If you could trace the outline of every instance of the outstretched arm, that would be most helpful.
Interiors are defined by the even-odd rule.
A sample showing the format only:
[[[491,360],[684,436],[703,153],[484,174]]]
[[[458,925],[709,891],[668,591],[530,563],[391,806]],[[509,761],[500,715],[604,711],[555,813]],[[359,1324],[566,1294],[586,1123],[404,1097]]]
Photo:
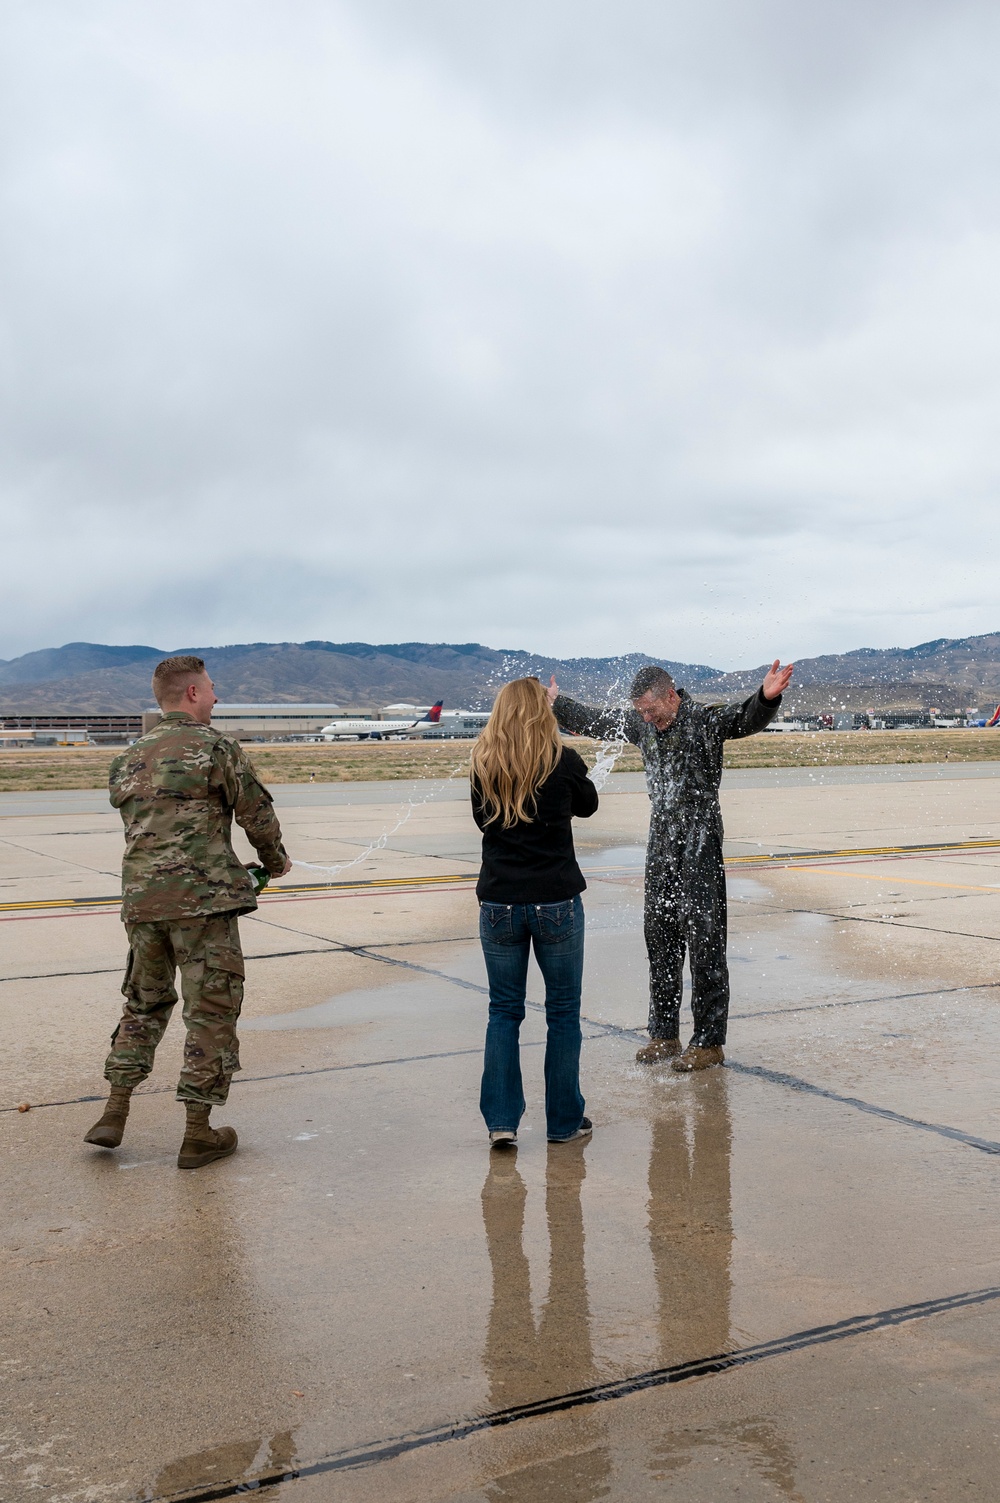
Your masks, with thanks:
[[[621,709],[607,710],[585,705],[559,693],[558,686],[553,674],[547,693],[557,721],[561,728],[577,733],[607,740],[623,739],[638,744],[642,726],[641,718],[633,711]]]
[[[782,694],[791,680],[794,664],[782,668],[779,660],[775,660],[767,674],[760,689],[741,704],[725,706],[719,710],[721,728],[724,739],[738,739],[760,732],[771,722],[779,707]]]

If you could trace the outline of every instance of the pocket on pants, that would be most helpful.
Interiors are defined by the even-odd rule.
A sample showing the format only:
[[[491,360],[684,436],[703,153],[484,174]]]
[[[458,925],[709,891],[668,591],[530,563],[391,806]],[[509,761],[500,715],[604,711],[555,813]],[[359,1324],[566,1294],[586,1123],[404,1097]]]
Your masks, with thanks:
[[[480,940],[491,943],[511,943],[513,935],[512,911],[509,905],[484,902],[480,906]]]
[[[242,980],[245,976],[245,965],[244,958],[240,952],[229,947],[221,946],[207,946],[205,952],[205,971],[222,971],[238,977]]]
[[[555,904],[534,905],[539,929],[539,937],[543,942],[558,941],[573,937],[577,930],[575,900],[571,899]]]
[[[202,1006],[221,1007],[223,1011],[232,1014],[234,1021],[239,1015],[242,1007],[245,970],[244,960],[240,951],[226,946],[206,946],[204,978],[202,985]]]

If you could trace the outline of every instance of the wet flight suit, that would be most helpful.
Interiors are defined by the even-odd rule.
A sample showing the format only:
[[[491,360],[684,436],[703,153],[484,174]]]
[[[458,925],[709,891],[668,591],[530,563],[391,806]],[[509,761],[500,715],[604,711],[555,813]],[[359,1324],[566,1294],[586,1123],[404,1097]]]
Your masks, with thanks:
[[[651,806],[645,873],[644,931],[650,970],[650,1038],[678,1038],[685,948],[690,956],[694,1026],[693,1045],[708,1047],[725,1043],[729,1001],[729,981],[726,957],[727,917],[722,818],[718,795],[721,778],[724,740],[746,737],[765,728],[778,710],[780,698],[765,700],[762,689],[741,704],[702,706],[679,689],[680,703],[674,723],[663,732],[646,723],[635,710],[600,711],[559,694],[552,706],[557,720],[564,729],[609,740],[624,739],[640,747]]]
[[[111,804],[119,810],[125,825],[122,916],[131,945],[122,989],[126,1002],[103,1073],[111,1086],[134,1087],[147,1077],[177,998],[173,977],[180,968],[187,1035],[176,1099],[209,1106],[225,1103],[233,1071],[240,1069],[236,1028],[243,997],[244,966],[237,917],[257,907],[253,882],[232,848],[230,837],[234,815],[271,875],[281,875],[287,860],[271,798],[240,745],[182,711],[171,711],[111,764],[109,779]]]

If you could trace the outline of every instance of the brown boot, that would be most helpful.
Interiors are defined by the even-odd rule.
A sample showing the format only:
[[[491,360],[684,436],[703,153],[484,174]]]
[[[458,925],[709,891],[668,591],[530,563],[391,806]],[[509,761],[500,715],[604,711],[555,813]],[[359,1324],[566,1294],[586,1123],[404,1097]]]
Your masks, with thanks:
[[[103,1148],[117,1148],[121,1143],[129,1110],[132,1087],[124,1087],[112,1086],[104,1112],[100,1119],[84,1136],[84,1142]]]
[[[671,1068],[678,1073],[685,1073],[705,1069],[722,1064],[724,1060],[724,1052],[722,1046],[699,1046],[692,1043],[676,1058],[672,1061]]]
[[[238,1138],[234,1129],[228,1126],[214,1130],[209,1124],[210,1106],[186,1102],[187,1120],[185,1134],[177,1161],[179,1169],[192,1169],[200,1167],[233,1153],[238,1145]]]
[[[642,1064],[653,1064],[673,1058],[681,1053],[681,1044],[679,1038],[652,1038],[650,1042],[638,1050],[636,1054],[636,1061]]]

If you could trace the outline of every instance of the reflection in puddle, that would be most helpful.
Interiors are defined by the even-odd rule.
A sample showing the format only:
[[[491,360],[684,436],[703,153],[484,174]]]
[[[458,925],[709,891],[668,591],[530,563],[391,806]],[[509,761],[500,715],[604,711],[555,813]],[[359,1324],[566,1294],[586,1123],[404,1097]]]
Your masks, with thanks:
[[[602,1380],[593,1352],[589,1290],[584,1257],[585,1237],[580,1192],[586,1173],[585,1153],[552,1147],[547,1158],[546,1205],[549,1245],[548,1290],[537,1325],[533,1315],[529,1264],[523,1246],[527,1190],[513,1154],[493,1154],[482,1193],[482,1210],[492,1273],[493,1295],[483,1359],[493,1411],[561,1395],[581,1394]],[[648,1177],[648,1235],[657,1296],[658,1366],[725,1353],[730,1347],[732,1221],[730,1172],[732,1136],[727,1080],[721,1073],[703,1079],[652,1123]],[[611,1460],[602,1413],[587,1406],[573,1409],[573,1441],[559,1457],[531,1455],[531,1442],[526,1436],[520,1462],[486,1485],[485,1497],[507,1503],[533,1503],[542,1498],[584,1503],[611,1495]],[[673,1447],[650,1463],[655,1476],[683,1464],[687,1454]]]
[[[731,1261],[733,1240],[730,1172],[732,1128],[728,1098],[729,1082],[723,1074],[712,1073],[697,1083],[698,1088],[676,1103],[678,1108],[653,1120],[649,1172],[648,1227],[658,1298],[660,1359],[663,1366],[728,1350],[730,1333]]]
[[[548,1149],[545,1205],[550,1247],[548,1293],[536,1328],[532,1307],[529,1264],[522,1245],[527,1192],[513,1153],[493,1153],[482,1193],[482,1210],[492,1273],[493,1296],[483,1357],[491,1408],[496,1409],[592,1386],[597,1379],[591,1336],[589,1303],[584,1258],[584,1231],[580,1191],[587,1170],[582,1149],[561,1145]],[[485,1488],[485,1497],[507,1503],[534,1503],[545,1497],[573,1498],[574,1503],[587,1503],[607,1495],[611,1468],[602,1419],[588,1413],[579,1417],[573,1456],[534,1461],[493,1479]]]
[[[259,1477],[270,1478],[293,1470],[296,1458],[293,1431],[285,1431],[264,1440],[238,1441],[217,1446],[176,1460],[164,1466],[145,1493],[145,1499],[153,1499],[187,1491],[208,1484],[239,1483],[252,1488]]]

